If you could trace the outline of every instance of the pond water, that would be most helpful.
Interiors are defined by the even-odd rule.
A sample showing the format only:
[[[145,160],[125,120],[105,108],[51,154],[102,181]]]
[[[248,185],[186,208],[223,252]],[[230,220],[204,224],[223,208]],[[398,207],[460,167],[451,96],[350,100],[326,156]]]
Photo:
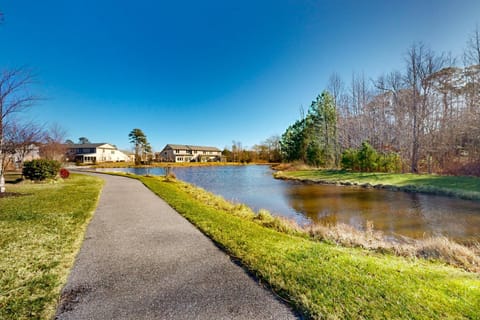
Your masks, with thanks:
[[[433,235],[443,235],[461,242],[480,241],[480,201],[471,201],[439,196],[342,186],[311,184],[306,184],[290,181],[277,180],[272,177],[273,171],[267,166],[217,166],[213,167],[189,167],[172,169],[177,178],[196,185],[221,196],[230,201],[246,204],[255,210],[266,209],[273,214],[288,217],[302,224],[313,222],[329,225],[339,223],[344,223],[363,230],[368,220],[373,222],[374,229],[383,231],[386,235],[395,237],[402,236],[417,238]],[[146,174],[147,169],[129,168],[105,169],[140,174]],[[155,175],[164,175],[164,168],[150,168],[149,173]]]

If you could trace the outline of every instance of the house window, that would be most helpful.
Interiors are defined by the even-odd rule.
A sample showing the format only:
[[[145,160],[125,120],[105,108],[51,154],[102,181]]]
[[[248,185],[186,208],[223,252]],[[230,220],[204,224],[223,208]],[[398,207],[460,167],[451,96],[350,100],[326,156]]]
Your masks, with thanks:
[[[115,151],[113,150],[112,149],[111,154],[115,154]]]
[[[177,148],[174,153],[179,154],[180,152]]]

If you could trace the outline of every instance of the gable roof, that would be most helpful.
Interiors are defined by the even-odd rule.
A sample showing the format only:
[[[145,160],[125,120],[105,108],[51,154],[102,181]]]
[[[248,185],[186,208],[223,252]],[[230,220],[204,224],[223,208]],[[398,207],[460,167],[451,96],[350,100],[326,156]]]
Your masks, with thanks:
[[[97,148],[102,146],[106,146],[106,148],[112,147],[110,148],[116,149],[116,147],[108,143],[89,143],[87,144],[67,144],[66,146],[69,148]]]
[[[215,147],[205,146],[186,145],[172,144],[168,144],[164,147],[164,151],[166,149],[171,149],[188,150],[207,151],[212,151],[218,152],[222,151]]]

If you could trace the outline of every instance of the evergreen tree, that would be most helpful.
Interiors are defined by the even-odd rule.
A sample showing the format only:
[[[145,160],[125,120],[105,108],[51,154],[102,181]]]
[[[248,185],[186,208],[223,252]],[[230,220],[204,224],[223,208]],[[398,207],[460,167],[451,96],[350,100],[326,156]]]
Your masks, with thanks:
[[[134,145],[135,159],[135,163],[136,165],[141,164],[142,160],[142,154],[148,150],[151,149],[146,136],[141,129],[135,128],[129,133],[129,141]]]
[[[309,164],[314,165],[318,165],[330,167],[335,165],[337,156],[335,152],[336,138],[336,111],[333,97],[332,97],[328,91],[324,91],[321,95],[317,96],[316,100],[312,102],[307,115],[307,119],[306,138],[308,142],[309,150],[307,159]]]

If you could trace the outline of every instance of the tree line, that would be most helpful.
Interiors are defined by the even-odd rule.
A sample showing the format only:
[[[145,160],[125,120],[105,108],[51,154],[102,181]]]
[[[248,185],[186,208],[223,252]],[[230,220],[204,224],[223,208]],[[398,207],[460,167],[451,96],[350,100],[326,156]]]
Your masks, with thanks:
[[[331,75],[327,89],[314,100],[305,115],[288,127],[281,137],[280,143],[283,161],[303,161],[311,165],[326,167],[337,167],[347,164],[354,151],[359,152],[368,144],[377,155],[375,159],[388,158],[392,161],[390,170],[416,173],[427,172],[480,175],[480,33],[478,26],[468,39],[466,48],[461,58],[455,58],[447,54],[438,54],[422,43],[415,43],[406,52],[404,70],[388,72],[368,82],[363,74],[353,74],[348,86],[337,74]]]

